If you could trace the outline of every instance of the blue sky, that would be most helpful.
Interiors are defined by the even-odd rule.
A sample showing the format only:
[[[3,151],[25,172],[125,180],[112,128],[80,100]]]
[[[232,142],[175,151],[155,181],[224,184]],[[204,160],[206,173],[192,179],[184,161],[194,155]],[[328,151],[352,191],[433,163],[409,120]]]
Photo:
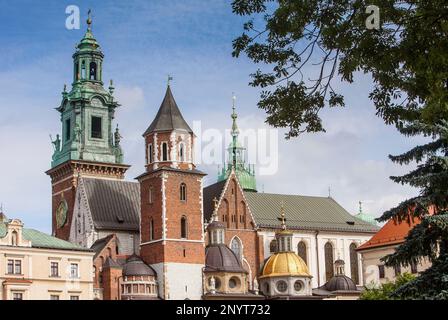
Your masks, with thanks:
[[[60,129],[58,113],[53,109],[59,105],[64,82],[70,85],[72,77],[72,56],[76,44],[84,34],[87,8],[93,9],[93,32],[105,55],[103,79],[114,79],[117,98],[122,105],[115,117],[122,131],[125,161],[132,166],[127,176],[129,181],[143,171],[144,149],[141,135],[154,117],[165,92],[167,74],[173,74],[173,93],[188,122],[201,121],[203,129],[212,128],[222,131],[230,126],[231,95],[236,92],[240,129],[266,128],[263,111],[256,108],[259,90],[248,86],[249,76],[256,68],[247,58],[231,58],[231,42],[241,32],[243,19],[232,14],[230,1],[213,0],[161,1],[10,1],[0,0],[0,89],[0,199],[8,216],[21,218],[27,226],[51,232],[50,179],[44,172],[49,169],[52,151],[48,135],[58,133]],[[395,154],[411,148],[419,140],[401,137],[394,128],[385,126],[375,115],[373,105],[367,98],[372,83],[368,75],[357,75],[355,84],[335,83],[336,87],[346,96],[347,108],[340,110],[327,110],[322,113],[327,133],[312,134],[288,141],[282,138],[284,131],[279,134],[279,170],[275,175],[258,177],[259,190],[271,192],[326,196],[331,185],[332,196],[351,212],[356,213],[358,200],[365,201],[364,208],[376,216],[417,191],[393,183],[388,179],[388,175],[404,173],[406,169],[393,164],[386,158],[389,153]],[[81,30],[67,30],[65,26],[65,8],[71,4],[79,6],[81,13]],[[217,166],[204,166],[200,168],[208,173],[206,184],[216,181]]]

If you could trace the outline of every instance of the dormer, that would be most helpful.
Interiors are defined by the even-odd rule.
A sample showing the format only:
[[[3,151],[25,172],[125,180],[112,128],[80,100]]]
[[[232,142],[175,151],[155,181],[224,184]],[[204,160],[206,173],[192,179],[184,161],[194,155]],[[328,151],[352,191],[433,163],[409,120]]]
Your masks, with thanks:
[[[31,247],[31,242],[23,237],[23,223],[18,219],[12,219],[4,222],[6,233],[4,237],[0,239],[0,245],[10,246],[25,247]]]

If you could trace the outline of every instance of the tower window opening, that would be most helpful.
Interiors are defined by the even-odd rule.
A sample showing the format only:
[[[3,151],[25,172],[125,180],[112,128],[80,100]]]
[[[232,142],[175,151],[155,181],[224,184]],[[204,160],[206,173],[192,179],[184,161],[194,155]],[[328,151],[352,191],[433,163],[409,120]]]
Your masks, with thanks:
[[[168,159],[168,146],[166,142],[163,142],[162,145],[162,161],[167,161]]]
[[[101,139],[102,137],[102,118],[100,117],[92,116],[91,121],[91,137]]]
[[[90,80],[97,80],[97,64],[95,62],[91,62],[90,65],[89,72]]]
[[[153,161],[153,148],[152,144],[149,144],[148,147],[148,163],[152,163]]]
[[[70,119],[66,119],[65,122],[65,141],[69,141],[71,138],[71,123]]]
[[[81,79],[86,79],[86,68],[85,61],[82,61],[81,66]]]
[[[76,61],[75,66],[75,80],[79,80],[80,76],[79,71],[79,65],[78,61]]]
[[[180,188],[180,200],[182,201],[186,201],[186,185],[185,183],[181,183]]]
[[[178,159],[182,162],[186,161],[185,160],[184,153],[184,145],[182,142],[179,146],[179,158],[181,159]]]
[[[184,215],[181,219],[181,238],[187,238],[187,219]]]
[[[150,241],[154,240],[154,222],[152,218],[151,218],[150,222],[149,239]]]

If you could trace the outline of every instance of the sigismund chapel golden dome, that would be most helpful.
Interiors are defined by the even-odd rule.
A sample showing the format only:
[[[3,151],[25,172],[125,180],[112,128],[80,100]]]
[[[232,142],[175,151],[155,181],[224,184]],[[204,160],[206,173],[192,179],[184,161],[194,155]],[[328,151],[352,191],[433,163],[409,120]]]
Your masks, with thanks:
[[[283,204],[282,205],[281,217],[277,219],[281,220],[282,230],[276,233],[277,243],[277,251],[267,259],[262,269],[260,278],[280,276],[299,276],[312,277],[306,264],[292,249],[292,232],[286,229],[286,221]]]

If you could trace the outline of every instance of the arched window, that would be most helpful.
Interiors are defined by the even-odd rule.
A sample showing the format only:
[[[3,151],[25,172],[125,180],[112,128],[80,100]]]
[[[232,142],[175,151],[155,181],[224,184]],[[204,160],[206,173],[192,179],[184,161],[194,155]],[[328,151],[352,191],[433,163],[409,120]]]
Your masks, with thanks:
[[[81,79],[86,79],[86,67],[84,59],[81,64]]]
[[[154,222],[152,218],[150,219],[149,230],[149,238],[150,242],[152,240],[154,240]]]
[[[186,185],[185,183],[181,183],[180,188],[180,200],[182,201],[186,201],[187,193],[186,189]]]
[[[90,76],[90,80],[97,80],[97,64],[95,62],[91,62],[90,65],[89,72]]]
[[[298,256],[302,258],[303,261],[307,264],[308,264],[307,259],[307,250],[306,243],[304,241],[300,241],[298,244],[297,248]]]
[[[187,219],[184,215],[181,219],[181,238],[187,238]]]
[[[148,192],[148,202],[149,204],[153,204],[153,188],[154,187],[150,186]]]
[[[349,248],[350,256],[350,261],[351,277],[353,281],[357,284],[359,284],[359,274],[358,259],[358,255],[356,251],[357,246],[356,245],[355,243],[352,243]]]
[[[75,80],[79,80],[80,76],[79,71],[79,63],[80,62],[76,61],[75,66]]]
[[[148,156],[147,154],[148,163],[153,163],[153,148],[152,144],[149,144],[148,147]]]
[[[334,271],[333,264],[334,260],[333,253],[333,246],[331,242],[327,242],[324,247],[325,261],[325,269],[326,281],[329,281],[334,275]]]
[[[18,235],[16,231],[13,231],[11,235],[11,242],[12,246],[17,246],[18,244]]]
[[[168,144],[165,142],[163,142],[162,145],[162,161],[167,161],[168,159]]]
[[[242,246],[241,241],[238,237],[234,237],[231,242],[231,249],[236,255],[241,261],[242,259]]]
[[[184,162],[185,160],[185,147],[184,143],[180,143],[179,146],[179,160],[180,162]]]
[[[277,252],[277,241],[278,240],[274,239],[270,242],[270,253],[274,253]]]

